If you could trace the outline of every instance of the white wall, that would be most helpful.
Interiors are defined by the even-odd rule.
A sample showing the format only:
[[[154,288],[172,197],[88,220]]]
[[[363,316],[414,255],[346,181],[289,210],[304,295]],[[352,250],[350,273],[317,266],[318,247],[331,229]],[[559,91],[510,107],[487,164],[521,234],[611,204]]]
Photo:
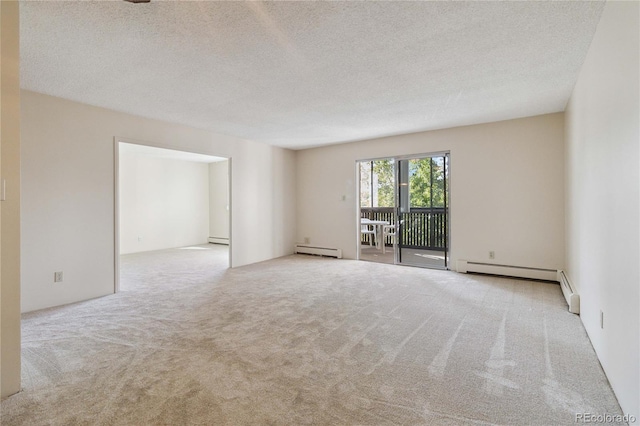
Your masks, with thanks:
[[[639,335],[640,238],[639,233],[639,140],[640,136],[639,79],[639,2],[607,2],[596,33],[570,100],[566,114],[566,178],[567,266],[569,277],[578,288],[581,298],[581,318],[623,410],[640,418]],[[604,329],[600,328],[600,310],[604,312]]]
[[[123,254],[201,244],[206,244],[209,232],[209,165],[206,163],[153,157],[145,154],[121,150],[119,158],[119,201],[120,253]]]
[[[563,113],[399,136],[306,150],[297,152],[298,166],[297,242],[309,237],[313,245],[341,248],[345,257],[355,259],[357,252],[357,227],[356,160],[410,154],[426,153],[451,150],[451,255],[453,269],[457,259],[489,262],[488,251],[496,251],[493,263],[555,269],[564,267]]]
[[[231,231],[231,266],[238,266],[290,254],[293,250],[295,226],[295,153],[291,151],[249,141],[218,135],[205,131],[90,106],[28,91],[22,91],[22,232],[22,310],[29,311],[113,293],[114,284],[114,137],[118,136],[128,141],[145,141],[162,147],[232,158]],[[53,284],[53,271],[64,271],[64,283]]]
[[[209,164],[209,212],[210,216],[209,225],[209,237],[228,240],[229,236],[229,185],[228,181],[229,165],[229,161],[219,161]]]
[[[3,398],[20,391],[20,311],[19,307],[20,293],[20,211],[21,207],[20,194],[21,190],[20,175],[20,107],[19,70],[19,21],[18,2],[3,0],[0,4],[0,50],[1,54],[0,69],[1,94],[0,99],[0,175],[6,181],[6,199],[0,202],[0,376],[0,396]]]

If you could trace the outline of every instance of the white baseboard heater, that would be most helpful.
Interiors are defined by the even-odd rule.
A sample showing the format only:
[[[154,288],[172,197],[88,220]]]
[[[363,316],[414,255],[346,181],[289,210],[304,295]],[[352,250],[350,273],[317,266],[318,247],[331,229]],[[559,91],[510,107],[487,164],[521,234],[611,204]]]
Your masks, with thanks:
[[[317,247],[306,245],[295,245],[295,254],[306,254],[324,256],[328,257],[332,257],[340,259],[342,258],[342,249],[331,248]]]
[[[514,277],[534,279],[553,281],[557,281],[557,270],[527,267],[505,265],[485,263],[475,262],[463,260],[458,260],[456,265],[457,267],[457,271],[462,273],[471,272]]]
[[[208,240],[209,243],[218,244],[229,245],[229,238],[219,237],[209,237]]]
[[[504,276],[543,280],[559,282],[564,296],[569,306],[569,311],[578,315],[580,311],[579,304],[579,296],[563,271],[559,270],[539,268],[504,265],[459,260],[456,262],[457,272],[464,273],[470,272]]]
[[[560,284],[563,294],[569,306],[569,310],[571,313],[578,314],[580,313],[580,298],[575,289],[568,278],[566,274],[563,270],[557,270],[557,280]]]

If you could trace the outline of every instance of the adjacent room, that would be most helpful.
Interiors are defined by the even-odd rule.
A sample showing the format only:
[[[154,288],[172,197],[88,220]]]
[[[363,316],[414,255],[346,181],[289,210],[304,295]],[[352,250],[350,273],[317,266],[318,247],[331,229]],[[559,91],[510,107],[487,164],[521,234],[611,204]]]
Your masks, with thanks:
[[[118,234],[117,255],[121,257],[137,253],[164,250],[214,250],[221,259],[215,264],[222,264],[226,257],[228,267],[229,249],[229,168],[227,159],[214,156],[137,144],[118,142],[118,210]],[[208,246],[215,243],[218,247]]]
[[[92,1],[40,2],[0,1],[0,124],[0,420],[3,425],[76,424],[151,425],[160,424],[503,425],[638,424],[640,404],[640,3],[612,0],[561,2],[272,2]]]

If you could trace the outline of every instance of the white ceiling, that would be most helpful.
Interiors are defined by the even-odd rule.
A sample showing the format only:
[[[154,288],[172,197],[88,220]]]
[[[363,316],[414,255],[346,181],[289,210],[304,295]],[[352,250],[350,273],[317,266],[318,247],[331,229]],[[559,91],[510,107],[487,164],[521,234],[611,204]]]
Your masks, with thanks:
[[[142,155],[148,157],[185,161],[205,163],[212,163],[227,160],[226,158],[202,154],[155,147],[144,145],[119,142],[119,152],[121,153]]]
[[[512,2],[283,2],[153,1],[148,4],[133,4],[123,1],[21,2],[21,78],[23,88],[76,101],[294,149],[562,111],[566,105],[604,6],[604,1]]]

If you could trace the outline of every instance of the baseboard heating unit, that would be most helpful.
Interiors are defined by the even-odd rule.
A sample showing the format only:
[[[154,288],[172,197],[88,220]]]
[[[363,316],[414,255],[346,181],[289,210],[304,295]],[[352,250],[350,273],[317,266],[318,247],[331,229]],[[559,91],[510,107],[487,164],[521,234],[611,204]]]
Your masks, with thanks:
[[[217,237],[209,237],[208,240],[209,243],[227,245],[229,245],[229,238]]]
[[[557,274],[557,280],[560,284],[563,294],[569,306],[569,310],[571,313],[580,314],[580,298],[564,271],[558,269]]]
[[[342,250],[333,248],[316,247],[307,245],[295,245],[295,254],[306,254],[324,256],[328,257],[332,257],[340,259],[342,258]]]
[[[551,269],[527,267],[473,262],[459,259],[456,263],[457,271],[461,273],[479,273],[504,276],[522,278],[534,279],[559,282],[564,296],[569,306],[569,312],[579,314],[579,296],[568,279],[564,271]]]

